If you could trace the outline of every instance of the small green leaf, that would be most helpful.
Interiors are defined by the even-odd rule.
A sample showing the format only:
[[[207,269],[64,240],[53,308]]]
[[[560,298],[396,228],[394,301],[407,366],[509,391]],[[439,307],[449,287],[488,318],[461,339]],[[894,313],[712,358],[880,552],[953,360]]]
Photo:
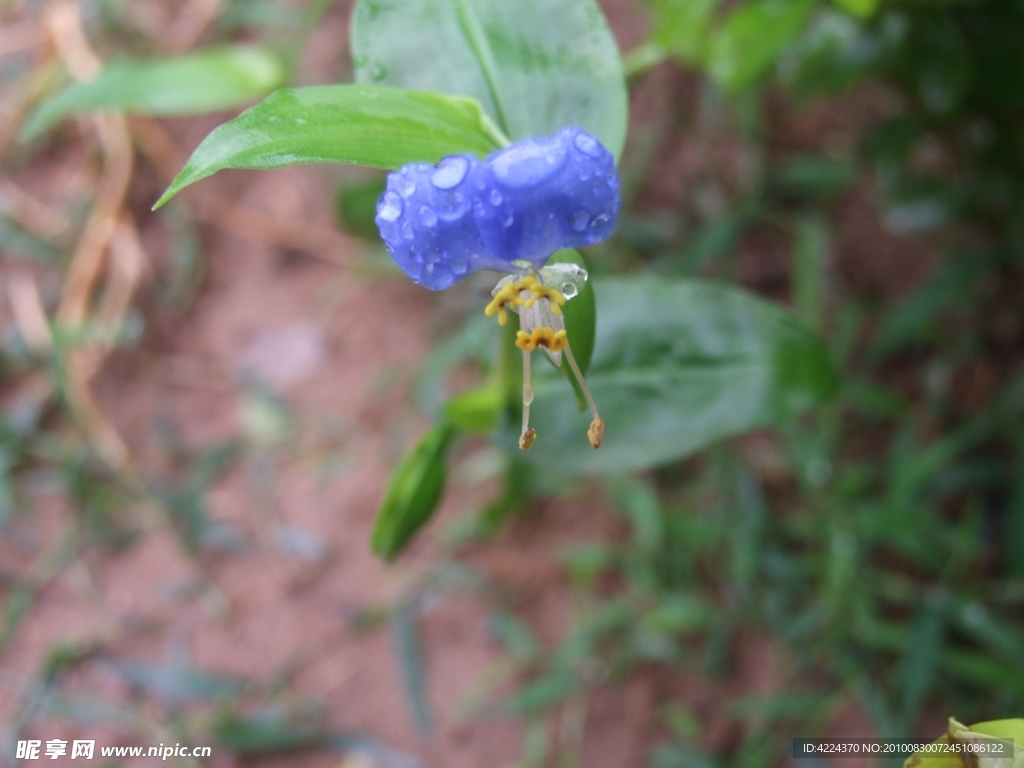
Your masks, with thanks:
[[[581,371],[586,374],[593,355],[596,326],[596,302],[592,279],[588,279],[578,294],[563,306],[564,320],[572,351]],[[586,269],[586,262],[578,251],[568,249],[555,252],[549,260],[547,265],[560,264],[576,264]],[[574,380],[567,362],[563,358],[562,369],[572,382]],[[553,286],[561,290],[566,290],[561,286]]]
[[[815,0],[753,0],[736,8],[711,38],[707,65],[711,77],[726,90],[736,91],[751,83],[765,72],[799,33],[815,5]]]
[[[280,60],[271,52],[252,46],[236,46],[211,49],[173,59],[139,60],[113,60],[91,81],[70,85],[53,98],[40,105],[27,119],[22,129],[22,139],[31,139],[70,114],[102,109],[137,112],[155,115],[190,115],[236,107],[265,95],[282,84],[284,73]]]
[[[688,64],[701,64],[705,58],[709,35],[709,29],[719,0],[653,0],[652,11],[655,17],[656,28],[651,40],[671,55]]]
[[[426,693],[426,675],[424,667],[417,616],[418,606],[416,600],[402,604],[393,615],[391,625],[406,699],[417,728],[421,734],[430,735],[432,728],[431,723],[432,719]]]
[[[505,404],[504,389],[499,382],[493,382],[461,393],[448,401],[444,407],[444,414],[452,425],[464,431],[481,434],[486,434],[492,431],[496,425],[501,411]]]
[[[258,105],[210,132],[154,207],[158,208],[183,188],[221,170],[233,168],[268,169],[303,163],[348,163],[392,170],[414,161],[435,163],[448,154],[468,152],[483,156],[503,145],[503,137],[473,99],[363,85],[336,85],[276,91]]]
[[[533,715],[544,712],[576,693],[580,686],[575,676],[569,670],[556,669],[543,676],[524,685],[504,702],[503,709],[512,713],[524,715]]]
[[[372,547],[375,553],[389,561],[397,556],[421,527],[429,520],[441,498],[445,482],[445,459],[454,431],[453,427],[443,423],[430,430],[415,449],[404,458],[393,474],[378,516],[372,539]]]
[[[597,280],[601,322],[597,329],[594,358],[587,380],[606,426],[604,445],[593,451],[585,435],[590,416],[578,413],[572,392],[560,378],[540,368],[535,376],[531,421],[539,436],[531,449],[520,454],[523,460],[555,470],[585,473],[621,472],[663,464],[690,454],[722,438],[786,421],[834,393],[838,379],[825,348],[803,325],[784,309],[735,288],[706,282],[643,278]],[[519,436],[518,425],[511,425],[503,438],[510,447]]]
[[[881,0],[833,0],[835,5],[858,19],[868,19],[875,15],[880,5]]]
[[[595,0],[518,0],[509,3],[492,0],[407,0],[385,3],[374,0],[359,0],[352,18],[352,45],[357,81],[474,97],[513,140],[548,135],[568,125],[576,125],[596,135],[617,158],[623,147],[627,120],[627,97],[619,49]]]
[[[381,243],[380,233],[375,220],[377,202],[386,189],[386,179],[382,176],[356,182],[343,183],[338,192],[336,206],[338,217],[347,231],[356,236],[371,243]]]
[[[49,243],[24,229],[19,224],[0,212],[0,249],[12,257],[24,257],[30,260],[50,264],[56,263],[60,260],[61,254],[59,250]]]

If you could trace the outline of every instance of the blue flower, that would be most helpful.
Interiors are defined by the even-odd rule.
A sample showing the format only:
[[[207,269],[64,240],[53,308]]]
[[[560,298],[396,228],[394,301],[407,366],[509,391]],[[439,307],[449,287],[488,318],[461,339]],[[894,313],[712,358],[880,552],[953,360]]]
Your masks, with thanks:
[[[523,424],[519,447],[527,449],[537,436],[529,424],[529,407],[532,401],[530,352],[541,347],[557,366],[564,355],[585,394],[593,416],[588,436],[593,447],[599,448],[605,428],[569,345],[560,307],[577,292],[587,278],[585,270],[572,264],[543,265],[558,249],[589,247],[612,235],[620,207],[619,182],[612,154],[594,137],[578,128],[568,127],[548,138],[527,139],[495,152],[482,161],[471,155],[451,155],[437,165],[411,164],[388,176],[387,189],[378,203],[376,221],[387,248],[402,270],[415,282],[435,291],[447,288],[474,271],[491,270],[510,274],[497,284],[485,312],[505,325],[508,309],[521,315],[516,343],[524,353]]]
[[[443,290],[470,273],[479,270],[522,271],[512,263],[520,260],[538,268],[558,249],[591,246],[611,236],[620,206],[618,178],[612,155],[594,138],[579,128],[568,127],[549,138],[523,140],[493,153],[482,162],[470,155],[451,155],[437,165],[411,164],[388,176],[387,189],[378,204],[376,221],[388,250],[401,268],[414,281],[432,290]]]

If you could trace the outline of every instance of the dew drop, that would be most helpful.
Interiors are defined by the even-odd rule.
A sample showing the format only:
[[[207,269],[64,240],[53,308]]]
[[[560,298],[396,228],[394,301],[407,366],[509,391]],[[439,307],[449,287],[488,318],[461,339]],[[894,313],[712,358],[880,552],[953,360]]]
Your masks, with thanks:
[[[411,223],[407,219],[402,225],[401,230],[402,236],[407,240],[411,241],[415,238],[415,234]]]
[[[536,140],[517,144],[499,153],[489,161],[496,177],[502,184],[511,187],[522,188],[536,186],[544,182],[561,168],[567,158],[564,147],[559,142]]]
[[[416,184],[412,181],[404,177],[397,177],[395,187],[399,194],[407,198],[413,194],[416,190]]]
[[[593,219],[591,223],[591,227],[603,227],[609,223],[611,219],[607,214],[601,214]]]
[[[422,206],[419,210],[419,220],[424,226],[433,227],[437,222],[437,215],[434,210],[427,206]]]
[[[590,222],[590,216],[588,212],[581,209],[572,214],[570,218],[570,223],[573,230],[577,232],[584,232]]]
[[[514,221],[514,214],[510,212],[507,218],[503,222],[503,228],[507,228],[511,227]]]
[[[591,157],[597,158],[601,157],[601,148],[598,142],[592,137],[583,133],[579,133],[573,142],[578,150]]]
[[[577,287],[573,283],[567,282],[561,286],[561,292],[567,301],[568,300],[574,298],[578,293]]]
[[[377,210],[378,215],[383,221],[390,222],[396,221],[402,213],[403,209],[402,198],[393,192],[387,192],[378,203]]]
[[[451,271],[458,276],[464,275],[468,270],[468,265],[466,261],[462,259],[454,259],[449,264]]]
[[[469,167],[469,162],[465,157],[454,156],[443,159],[430,178],[432,184],[439,189],[450,189],[461,183],[465,177]]]
[[[431,265],[439,263],[441,260],[441,256],[439,251],[437,248],[433,248],[426,256],[426,261]]]
[[[370,75],[373,80],[378,82],[384,79],[388,73],[386,67],[378,61],[370,68]]]
[[[579,179],[584,182],[588,181],[591,177],[591,171],[590,167],[585,165],[579,174]]]
[[[500,206],[504,199],[500,192],[495,189],[490,192],[489,199],[492,205],[496,206]]]

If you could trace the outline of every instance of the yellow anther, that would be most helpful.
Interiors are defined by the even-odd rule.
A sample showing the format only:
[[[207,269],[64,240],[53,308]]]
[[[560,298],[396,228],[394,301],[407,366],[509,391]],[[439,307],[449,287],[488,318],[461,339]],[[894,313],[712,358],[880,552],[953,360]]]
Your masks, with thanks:
[[[506,307],[515,308],[519,303],[519,296],[514,284],[509,284],[500,289],[494,296],[491,302],[484,308],[485,316],[491,317],[497,314],[500,325],[504,326],[507,322],[507,315],[505,311]]]
[[[595,418],[591,423],[587,433],[590,444],[595,449],[599,449],[603,441],[604,431],[604,422],[599,418]]]
[[[528,450],[536,438],[536,431],[532,428],[528,428],[521,436],[519,440],[519,446],[521,450]]]
[[[504,326],[507,322],[506,309],[531,308],[538,299],[546,299],[550,304],[552,312],[557,315],[561,314],[561,307],[566,300],[562,293],[543,284],[534,275],[525,275],[506,285],[495,293],[491,301],[485,308],[485,316],[491,317],[497,314],[500,325]]]
[[[530,352],[541,346],[551,352],[561,352],[569,345],[565,329],[557,331],[550,327],[540,327],[535,329],[530,333],[520,330],[517,334],[515,345],[525,352]]]
[[[561,314],[561,306],[566,300],[562,293],[557,290],[540,283],[536,283],[529,288],[533,296],[529,304],[538,299],[546,299],[550,302],[551,308],[554,314]]]

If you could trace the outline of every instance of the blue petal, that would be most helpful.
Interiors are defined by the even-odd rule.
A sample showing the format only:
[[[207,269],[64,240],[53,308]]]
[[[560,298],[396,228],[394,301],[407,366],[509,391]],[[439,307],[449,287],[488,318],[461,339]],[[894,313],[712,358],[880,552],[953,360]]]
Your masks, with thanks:
[[[557,249],[587,247],[610,237],[620,208],[619,183],[613,157],[597,139],[578,128],[568,127],[549,138],[527,139],[491,154],[483,162],[470,155],[450,155],[437,165],[411,164],[388,176],[387,190],[378,203],[376,221],[384,241],[397,263],[415,282],[434,290],[447,288],[466,275],[477,270],[515,271],[512,261],[525,260],[540,268]]]

